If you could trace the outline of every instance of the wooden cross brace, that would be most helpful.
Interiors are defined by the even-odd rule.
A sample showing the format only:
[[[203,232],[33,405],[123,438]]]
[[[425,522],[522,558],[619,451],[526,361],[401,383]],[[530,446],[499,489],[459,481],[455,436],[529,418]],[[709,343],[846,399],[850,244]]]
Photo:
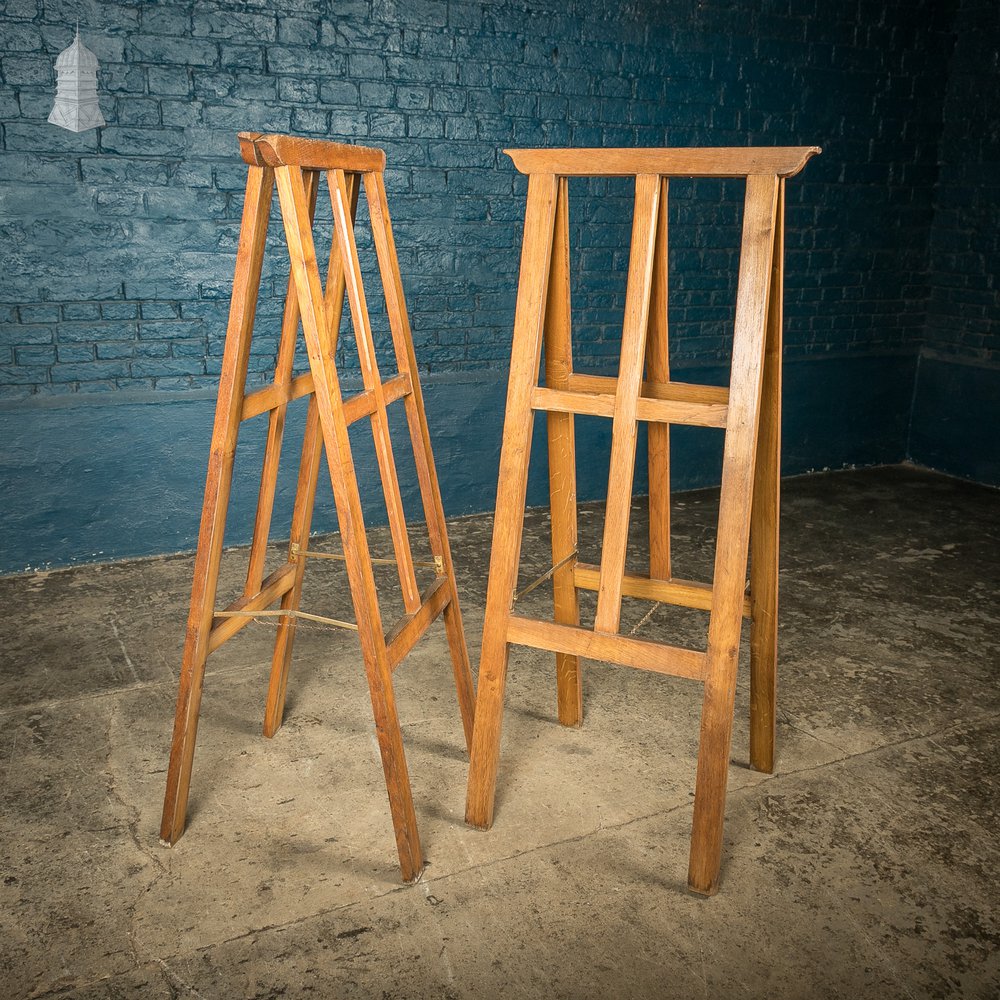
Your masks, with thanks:
[[[162,840],[173,845],[184,831],[206,658],[253,619],[251,614],[281,603],[264,718],[264,735],[272,737],[281,725],[322,453],[326,451],[356,621],[369,688],[403,880],[413,881],[424,867],[391,678],[393,672],[435,619],[443,615],[467,746],[472,742],[474,694],[444,517],[391,227],[383,175],[385,156],[381,150],[285,136],[244,134],[239,137],[248,177],[197,553],[161,829]],[[247,575],[242,596],[217,612],[216,597],[237,440],[241,422],[268,413],[267,438]],[[367,417],[371,424],[405,613],[395,628],[384,632],[348,431],[350,425]],[[247,395],[245,385],[273,191],[276,185],[291,267],[273,383]],[[404,405],[436,576],[422,592],[418,588],[389,430],[387,407],[400,400]],[[309,396],[287,559],[265,577],[265,562],[287,406],[292,400]],[[383,382],[379,373],[354,230],[354,219],[361,186],[365,192],[398,373]],[[345,291],[358,350],[363,391],[344,399],[335,362]],[[326,177],[333,214],[333,234],[325,288],[319,274],[312,225],[322,174]],[[292,368],[300,323],[308,352],[309,371],[296,375]]]
[[[467,823],[483,829],[492,824],[509,645],[513,643],[555,652],[559,720],[574,726],[582,720],[581,656],[702,681],[704,689],[689,871],[689,888],[708,895],[717,889],[742,617],[751,617],[751,764],[761,771],[773,770],[777,639],[777,585],[784,184],[818,148],[508,150],[517,168],[529,177],[521,263],[489,577],[466,813]],[[667,202],[669,177],[745,177],[746,191],[730,386],[725,388],[677,383],[670,378],[667,336]],[[635,177],[635,201],[618,377],[612,378],[573,373],[570,330],[568,182],[569,176]],[[675,579],[670,568],[669,424],[725,428],[720,508],[713,583]],[[534,411],[546,411],[551,506],[554,614],[550,622],[513,614]],[[610,471],[600,566],[578,562],[574,414],[598,415],[612,419]],[[623,595],[710,611],[705,650],[685,649],[618,634]],[[648,577],[625,573],[625,558],[639,420],[649,423],[650,567]],[[594,628],[581,627],[578,591],[597,591]],[[545,362],[544,385],[538,382],[543,341]],[[751,556],[749,599],[745,595],[748,551]]]

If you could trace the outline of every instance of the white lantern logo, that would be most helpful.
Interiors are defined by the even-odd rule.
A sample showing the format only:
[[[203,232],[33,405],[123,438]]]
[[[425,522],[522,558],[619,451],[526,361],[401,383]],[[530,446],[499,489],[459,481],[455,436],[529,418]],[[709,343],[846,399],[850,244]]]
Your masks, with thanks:
[[[78,29],[73,43],[59,54],[55,64],[57,75],[57,91],[54,105],[47,122],[74,132],[80,132],[106,124],[99,107],[97,93],[97,79],[98,61],[94,53],[83,45]]]

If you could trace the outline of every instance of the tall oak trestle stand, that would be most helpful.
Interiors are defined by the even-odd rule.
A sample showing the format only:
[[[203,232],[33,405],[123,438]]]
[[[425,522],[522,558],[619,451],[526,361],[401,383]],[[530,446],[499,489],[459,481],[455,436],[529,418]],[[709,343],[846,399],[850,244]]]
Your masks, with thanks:
[[[702,681],[704,688],[688,881],[692,891],[709,895],[717,890],[742,617],[751,617],[751,766],[764,772],[774,770],[784,185],[818,148],[786,148],[509,150],[516,167],[528,176],[528,192],[479,676],[466,815],[469,824],[486,829],[492,824],[509,645],[513,643],[555,652],[559,719],[564,725],[579,725],[582,715],[581,656]],[[667,198],[669,177],[745,177],[746,187],[730,386],[723,388],[670,381],[667,341]],[[568,177],[635,177],[635,200],[618,377],[612,378],[573,373],[570,335]],[[671,573],[669,512],[669,424],[725,428],[718,532],[712,585],[677,579]],[[551,508],[554,622],[514,614],[534,410],[546,412]],[[584,565],[577,557],[574,413],[602,416],[613,420],[609,480],[600,566]],[[710,611],[706,650],[689,650],[618,634],[623,595]],[[639,420],[649,423],[650,575],[626,573],[625,557]],[[579,589],[598,592],[594,629],[580,627]],[[544,342],[544,384],[539,384],[540,354]],[[749,594],[745,587],[749,548]]]
[[[423,863],[391,675],[433,621],[443,615],[467,746],[472,742],[474,694],[445,523],[389,217],[383,174],[385,157],[381,150],[277,135],[240,134],[241,153],[249,168],[196,560],[160,837],[171,845],[183,834],[206,658],[256,616],[274,615],[277,628],[263,730],[270,737],[280,728],[297,617],[314,618],[357,630],[364,660],[403,880],[412,881],[422,872]],[[216,609],[217,586],[238,433],[241,422],[268,413],[267,439],[246,582],[241,597],[223,609]],[[299,611],[316,488],[325,447],[356,623],[339,622]],[[370,418],[404,606],[404,618],[388,633],[384,632],[348,432],[350,424]],[[276,184],[291,266],[273,384],[249,394],[244,391],[273,190]],[[287,404],[306,395],[308,405],[287,559],[265,578],[265,560]],[[418,588],[388,426],[387,405],[401,400],[404,406],[426,522],[434,580],[422,593]],[[384,381],[380,378],[354,232],[354,219],[361,185],[365,192],[398,373]],[[335,359],[346,289],[365,390],[346,399],[342,396]],[[321,281],[311,227],[322,175],[326,175],[333,213],[333,234],[325,290]],[[309,372],[295,375],[293,365],[300,321],[309,359]]]

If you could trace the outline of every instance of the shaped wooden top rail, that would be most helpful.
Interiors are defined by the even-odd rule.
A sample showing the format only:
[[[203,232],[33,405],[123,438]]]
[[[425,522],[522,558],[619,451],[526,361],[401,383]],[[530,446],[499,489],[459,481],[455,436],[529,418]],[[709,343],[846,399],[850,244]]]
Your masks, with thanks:
[[[239,133],[240,150],[244,161],[250,165],[275,167],[292,166],[315,170],[340,170],[356,173],[384,170],[386,158],[383,150],[377,148],[283,135],[251,133]]]
[[[742,177],[754,174],[767,174],[788,177],[798,174],[810,157],[821,152],[820,146],[804,147],[620,148],[570,149],[509,149],[504,151],[513,161],[517,170],[525,174],[542,173],[563,176],[632,176],[642,174],[687,177]]]

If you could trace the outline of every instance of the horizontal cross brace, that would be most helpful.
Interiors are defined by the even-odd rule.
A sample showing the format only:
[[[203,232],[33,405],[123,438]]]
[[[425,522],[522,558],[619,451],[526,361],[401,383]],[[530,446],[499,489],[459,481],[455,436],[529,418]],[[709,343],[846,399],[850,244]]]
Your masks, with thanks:
[[[268,607],[285,594],[294,585],[295,563],[287,563],[269,576],[257,594],[241,598],[224,609],[215,612],[210,639],[210,651],[214,651],[256,617],[284,617],[301,618],[355,631],[359,628],[353,623],[295,610],[272,609]],[[450,595],[447,576],[438,576],[421,595],[421,606],[414,614],[405,615],[385,638],[390,669],[394,670],[450,602]]]
[[[294,563],[289,562],[275,570],[263,581],[260,591],[253,595],[242,597],[228,606],[223,610],[230,613],[258,611],[267,608],[291,589],[294,584],[296,567]],[[234,615],[230,617],[221,617],[215,613],[209,639],[209,653],[213,652],[248,623],[252,618],[241,615]]]
[[[707,668],[707,654],[698,651],[611,634],[594,632],[586,628],[556,624],[517,616],[509,616],[505,639],[511,643],[598,660],[655,672],[697,680],[704,680]]]
[[[637,419],[648,422],[671,423],[711,427],[725,427],[728,415],[728,390],[720,387],[692,385],[685,383],[661,383],[643,382],[636,412]],[[617,379],[612,377],[572,375],[568,381],[569,389],[555,389],[539,386],[532,391],[531,404],[533,409],[610,417],[614,416]]]
[[[622,592],[625,596],[655,601],[666,604],[711,612],[713,591],[711,584],[674,578],[666,580],[626,573],[623,577]],[[581,589],[595,591],[599,590],[600,566],[578,563],[574,571],[574,585]],[[750,600],[745,598],[743,606],[743,616],[751,617]]]
[[[415,613],[403,617],[386,637],[387,651],[390,669],[394,670],[423,635],[432,622],[441,614],[450,602],[450,589],[447,585],[449,579],[441,575],[429,586],[421,596],[421,606]]]
[[[315,390],[312,373],[305,373],[294,378],[286,385],[276,383],[265,387],[246,396],[241,413],[242,422],[309,394]],[[376,409],[374,394],[369,391],[363,391],[345,399],[343,405],[347,423],[351,424],[365,416],[370,416]],[[412,393],[412,383],[408,373],[402,372],[386,380],[382,386],[387,406]]]

